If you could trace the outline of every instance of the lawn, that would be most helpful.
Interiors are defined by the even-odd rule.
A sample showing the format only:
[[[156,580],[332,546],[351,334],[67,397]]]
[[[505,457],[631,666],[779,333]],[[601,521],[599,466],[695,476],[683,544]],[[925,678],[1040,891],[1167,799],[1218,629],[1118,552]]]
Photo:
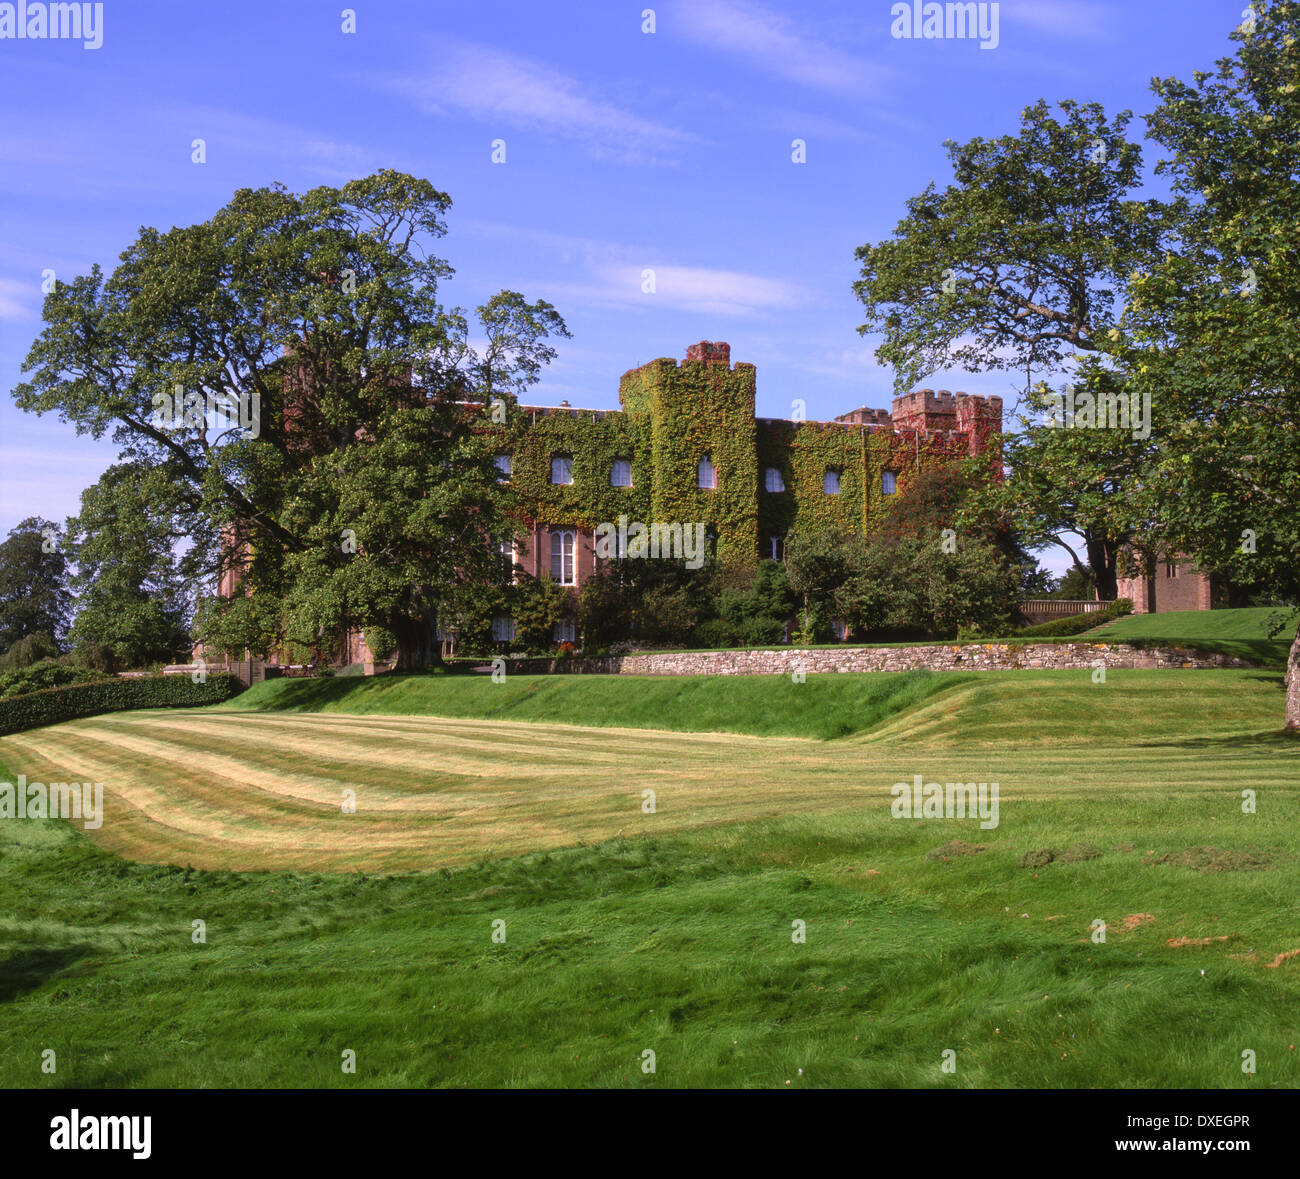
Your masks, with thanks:
[[[1295,921],[1300,744],[1280,734],[1281,678],[1266,672],[1111,672],[1100,686],[1085,672],[1019,672],[941,677],[913,699],[870,676],[822,677],[862,696],[864,722],[837,739],[579,725],[471,713],[491,705],[491,682],[426,676],[425,715],[346,714],[317,699],[303,712],[227,708],[109,715],[0,739],[0,761],[13,773],[105,781],[106,822],[96,833],[53,820],[0,823],[0,1086],[691,1086],[1293,1087],[1299,1084],[1300,932]],[[912,777],[1000,783],[1000,822],[891,819],[889,786]],[[609,683],[640,699],[647,680],[552,680],[555,685]],[[39,1071],[43,1048],[57,1051],[57,1074]],[[792,709],[801,686],[773,676]],[[341,813],[342,790],[356,790],[357,814]],[[1242,790],[1256,791],[1257,814],[1242,813]],[[339,1069],[345,1049],[357,1052],[356,1074]],[[1241,1073],[1245,1049],[1256,1053],[1257,1073]],[[206,942],[192,941],[193,921],[206,922]]]
[[[1125,616],[1079,636],[1085,641],[1105,640],[1124,641],[1135,639],[1183,644],[1210,652],[1234,656],[1272,667],[1284,667],[1299,619],[1296,614],[1268,607],[1175,612]],[[1281,629],[1274,631],[1274,623],[1282,621]]]

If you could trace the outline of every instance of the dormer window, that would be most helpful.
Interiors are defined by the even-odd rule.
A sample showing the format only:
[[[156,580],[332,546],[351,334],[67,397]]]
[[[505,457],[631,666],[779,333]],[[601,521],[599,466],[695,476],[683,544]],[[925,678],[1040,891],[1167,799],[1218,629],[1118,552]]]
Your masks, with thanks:
[[[572,467],[572,457],[567,455],[559,455],[552,458],[551,469],[551,484],[556,485],[569,485],[573,484]]]
[[[710,456],[706,454],[701,459],[698,466],[698,488],[706,490],[716,489],[717,484],[715,468]]]

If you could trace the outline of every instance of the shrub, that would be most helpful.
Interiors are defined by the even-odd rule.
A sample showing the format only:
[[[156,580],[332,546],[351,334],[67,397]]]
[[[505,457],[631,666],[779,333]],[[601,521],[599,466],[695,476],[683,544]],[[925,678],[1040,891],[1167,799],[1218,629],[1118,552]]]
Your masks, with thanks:
[[[50,635],[43,633],[34,633],[16,641],[0,659],[0,671],[8,672],[24,668],[46,659],[51,659],[59,654],[58,645]]]
[[[0,699],[0,736],[78,718],[131,709],[182,707],[195,707],[221,702],[243,690],[240,681],[232,675],[209,675],[205,683],[195,684],[188,675],[129,679],[114,679],[49,688]]]
[[[101,672],[93,669],[47,659],[0,675],[0,698],[11,697],[30,692],[72,684],[103,680],[107,677]]]
[[[1121,598],[1107,604],[1102,610],[1070,616],[1022,628],[1015,632],[1017,636],[1034,637],[1054,637],[1078,634],[1133,612],[1133,605],[1130,599]]]

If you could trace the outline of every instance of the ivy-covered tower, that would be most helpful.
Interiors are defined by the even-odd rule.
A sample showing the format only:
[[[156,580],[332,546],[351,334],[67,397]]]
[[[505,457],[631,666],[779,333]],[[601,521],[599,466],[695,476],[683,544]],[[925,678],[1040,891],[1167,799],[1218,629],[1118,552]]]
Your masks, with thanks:
[[[703,342],[689,346],[684,363],[662,358],[625,374],[620,383],[620,401],[649,443],[652,519],[659,521],[701,522],[716,542],[717,560],[731,565],[755,564],[759,554],[755,399],[756,369],[751,363],[730,364],[730,344]]]

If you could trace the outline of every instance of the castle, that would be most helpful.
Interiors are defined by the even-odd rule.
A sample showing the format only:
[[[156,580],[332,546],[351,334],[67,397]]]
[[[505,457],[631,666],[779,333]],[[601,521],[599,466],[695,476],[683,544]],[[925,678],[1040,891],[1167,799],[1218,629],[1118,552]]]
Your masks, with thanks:
[[[592,540],[599,525],[621,519],[677,524],[704,523],[715,559],[739,565],[782,557],[785,538],[796,525],[829,524],[845,534],[869,532],[890,511],[891,501],[923,468],[983,453],[1002,426],[1002,399],[923,389],[893,399],[893,411],[859,408],[829,421],[758,418],[755,413],[756,370],[752,364],[732,363],[727,342],[691,344],[684,362],[660,358],[623,374],[619,389],[621,411],[516,405],[488,433],[499,472],[516,494],[517,518],[524,537],[514,545],[514,561],[528,574],[576,586],[595,573],[601,558]]]
[[[703,341],[688,347],[684,362],[659,358],[623,374],[619,388],[620,410],[533,406],[504,401],[467,406],[481,424],[477,429],[512,497],[516,536],[501,539],[501,552],[523,574],[578,588],[607,561],[630,553],[609,550],[598,541],[621,523],[620,546],[632,520],[670,536],[690,527],[707,538],[707,559],[754,568],[761,559],[782,560],[785,540],[794,527],[829,526],[843,534],[869,532],[886,518],[897,496],[926,468],[986,453],[997,468],[990,438],[1002,429],[1002,399],[923,389],[893,399],[893,410],[859,408],[828,421],[758,418],[755,411],[756,371],[752,364],[731,362],[728,343]],[[335,657],[338,663],[375,663],[361,633],[343,638]],[[236,594],[244,570],[237,561],[221,579],[221,596]],[[511,618],[493,621],[493,636],[505,642],[514,637]],[[291,367],[285,390],[301,400],[300,378]],[[301,413],[286,398],[286,418],[296,422]],[[557,630],[556,643],[572,640],[572,634]],[[410,388],[409,372],[396,385]]]

